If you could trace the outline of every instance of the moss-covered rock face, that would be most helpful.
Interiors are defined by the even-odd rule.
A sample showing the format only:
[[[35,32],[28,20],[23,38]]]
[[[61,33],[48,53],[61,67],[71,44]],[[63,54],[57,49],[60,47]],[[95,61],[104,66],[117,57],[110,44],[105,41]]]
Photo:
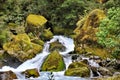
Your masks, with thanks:
[[[105,15],[103,10],[96,9],[92,11],[87,15],[89,16],[86,16],[82,19],[77,22],[77,27],[74,31],[74,32],[76,35],[74,39],[75,41],[75,51],[79,53],[90,52],[101,57],[101,58],[108,57],[110,56],[108,51],[102,48],[102,46],[97,43],[97,38],[96,33],[97,33],[100,21],[101,20],[106,17],[105,16]],[[94,50],[98,49],[97,50],[97,51]]]
[[[4,50],[6,50],[8,53],[9,54],[12,56],[16,57],[17,58],[21,61],[25,61],[25,60],[33,58],[36,54],[42,51],[42,46],[31,42],[31,41],[27,34],[19,34],[15,36],[14,36],[13,40],[4,44],[3,46]]]
[[[62,57],[59,53],[58,51],[54,51],[50,53],[42,65],[41,70],[44,71],[61,71],[65,69],[65,65]]]
[[[65,71],[65,75],[68,76],[74,76],[85,77],[89,77],[90,75],[90,71],[87,65],[81,62],[74,62],[70,64],[68,68],[69,69]]]
[[[65,51],[66,47],[65,49],[65,45],[64,47],[60,42],[56,41],[51,43],[50,42],[50,46],[49,50],[50,52],[56,50],[61,51]]]

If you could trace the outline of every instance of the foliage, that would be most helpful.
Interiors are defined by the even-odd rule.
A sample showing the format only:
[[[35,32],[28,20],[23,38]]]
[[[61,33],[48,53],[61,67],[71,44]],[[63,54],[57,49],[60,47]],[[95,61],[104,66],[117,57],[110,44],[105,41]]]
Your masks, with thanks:
[[[0,26],[0,46],[2,47],[4,43],[5,43],[11,40],[11,36],[10,38],[11,34],[8,30],[7,31],[4,27],[6,26],[2,26],[1,28]],[[4,29],[4,30],[3,31],[3,29]]]
[[[104,5],[103,3],[104,8],[108,9],[112,7],[120,7],[120,1],[118,0],[108,0]]]
[[[91,9],[96,6],[92,6],[95,5],[97,6],[94,0],[89,1],[87,0],[4,0],[6,1],[1,1],[0,5],[1,4],[0,8],[2,11],[2,15],[5,15],[4,21],[8,23],[10,22],[18,24],[23,24],[25,22],[26,16],[28,16],[30,14],[39,14],[45,16],[53,26],[72,28],[74,28],[76,22],[78,18],[82,15],[84,15],[84,12],[91,10]]]
[[[113,7],[109,9],[107,13],[107,17],[101,21],[99,28],[99,32],[97,34],[98,39],[98,43],[99,43],[105,47],[110,48],[114,48],[113,51],[114,52],[116,52],[116,48],[117,50],[120,49],[120,43],[119,45],[120,41],[120,22],[119,24],[120,20],[120,17],[119,19],[120,15],[120,9],[118,6],[117,8]]]

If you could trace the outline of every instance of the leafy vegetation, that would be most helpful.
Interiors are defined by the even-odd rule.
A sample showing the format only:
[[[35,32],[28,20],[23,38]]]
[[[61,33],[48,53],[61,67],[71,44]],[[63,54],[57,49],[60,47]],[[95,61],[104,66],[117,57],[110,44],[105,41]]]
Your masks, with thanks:
[[[119,54],[120,56],[120,52],[118,55],[118,53],[120,50],[120,43],[119,45],[120,41],[120,22],[119,24],[120,20],[120,8],[118,7],[114,8],[116,7],[113,7],[109,9],[108,8],[107,17],[101,21],[99,28],[99,32],[97,33],[98,39],[98,41],[101,45],[110,49],[113,50],[114,56],[116,54],[117,55],[116,58]]]

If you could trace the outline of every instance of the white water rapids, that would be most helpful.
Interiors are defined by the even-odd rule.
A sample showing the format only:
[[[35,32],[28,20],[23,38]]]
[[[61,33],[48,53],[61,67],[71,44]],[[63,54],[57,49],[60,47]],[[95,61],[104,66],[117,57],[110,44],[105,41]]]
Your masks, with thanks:
[[[24,75],[20,73],[28,69],[30,69],[37,68],[39,71],[42,64],[43,63],[45,58],[50,54],[49,51],[49,47],[50,43],[58,40],[58,41],[66,47],[66,50],[63,52],[59,52],[63,57],[66,67],[66,70],[71,62],[72,64],[71,56],[67,53],[71,53],[69,52],[74,51],[74,43],[72,39],[62,36],[54,36],[53,39],[52,39],[49,41],[45,43],[44,48],[42,52],[43,53],[40,53],[33,58],[29,60],[28,60],[15,69],[16,68],[14,68],[7,66],[2,67],[2,69],[0,69],[0,71],[8,71],[10,70],[14,72],[14,74],[15,72],[18,78],[17,80],[32,80],[30,79],[26,79]],[[54,79],[57,80],[86,80],[86,79],[78,77],[70,77],[64,76],[64,71],[59,71],[61,72],[53,72],[54,76]],[[40,73],[40,77],[39,77],[36,79],[31,79],[34,80],[49,80],[49,78],[47,76],[48,72],[38,72]]]

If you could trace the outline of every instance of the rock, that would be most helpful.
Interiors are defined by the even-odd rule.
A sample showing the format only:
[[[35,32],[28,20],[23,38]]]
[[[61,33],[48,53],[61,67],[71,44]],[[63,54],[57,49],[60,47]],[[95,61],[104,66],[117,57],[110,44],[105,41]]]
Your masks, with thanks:
[[[99,73],[104,76],[111,76],[112,75],[111,71],[104,67],[99,67],[98,70]]]
[[[29,69],[27,70],[23,72],[22,73],[27,77],[25,78],[30,78],[31,77],[36,78],[40,76],[40,75],[37,69]]]
[[[91,80],[120,80],[120,75],[116,75],[114,76],[110,77],[106,77],[94,79]]]
[[[74,39],[75,43],[75,50],[76,52],[84,54],[84,52],[88,52],[87,53],[91,52],[93,55],[98,56],[102,58],[110,57],[110,53],[105,49],[101,47],[102,46],[97,43],[98,39],[96,35],[97,31],[98,33],[98,28],[101,20],[105,18],[106,17],[104,11],[99,9],[96,9],[92,11],[86,16],[82,19],[77,22],[77,27],[74,31],[74,32],[76,35]]]
[[[59,52],[55,50],[56,51],[51,52],[45,60],[42,65],[41,70],[44,71],[61,71],[65,69],[65,65],[64,61],[62,57],[59,53]]]
[[[106,79],[103,80],[120,80],[120,75],[116,75],[118,76],[109,77]]]
[[[61,51],[61,52],[65,51],[66,47],[59,42],[57,41],[50,43],[50,47],[49,50],[50,52],[56,50]]]
[[[74,62],[70,64],[68,68],[65,72],[65,75],[68,76],[74,76],[85,77],[89,77],[90,75],[90,69],[87,67],[89,66],[81,62]]]
[[[11,71],[6,71],[4,72],[0,72],[0,80],[12,80],[17,79],[17,78],[16,74]]]
[[[91,66],[92,74],[93,72],[93,77],[95,77],[99,76],[98,71],[96,67]]]
[[[25,60],[33,58],[35,55],[42,51],[42,46],[31,42],[30,39],[27,34],[23,33],[25,34],[19,34],[15,36],[14,37],[12,41],[8,42],[3,45],[3,49],[7,51],[7,53],[14,57],[15,57],[21,61],[25,61]]]
[[[85,64],[89,64],[88,60],[86,59],[84,59],[80,62],[83,62]]]
[[[120,70],[120,60],[117,60],[114,66],[114,67],[116,70]]]
[[[76,62],[79,56],[78,54],[74,54],[73,56],[72,54],[71,60],[72,58],[72,62]]]
[[[53,38],[53,33],[48,29],[44,29],[42,34],[41,34],[40,38],[42,38],[42,40],[51,40],[49,39]]]
[[[28,17],[26,19],[26,24],[27,24],[25,28],[25,32],[28,33],[32,33],[39,38],[41,35],[42,33],[43,35],[44,27],[44,26],[47,21],[48,20],[44,17],[40,15],[37,15],[32,14],[28,15]]]
[[[37,27],[42,26],[47,22],[46,18],[40,15],[30,14],[29,14],[26,20],[27,23],[30,24],[31,24]]]

